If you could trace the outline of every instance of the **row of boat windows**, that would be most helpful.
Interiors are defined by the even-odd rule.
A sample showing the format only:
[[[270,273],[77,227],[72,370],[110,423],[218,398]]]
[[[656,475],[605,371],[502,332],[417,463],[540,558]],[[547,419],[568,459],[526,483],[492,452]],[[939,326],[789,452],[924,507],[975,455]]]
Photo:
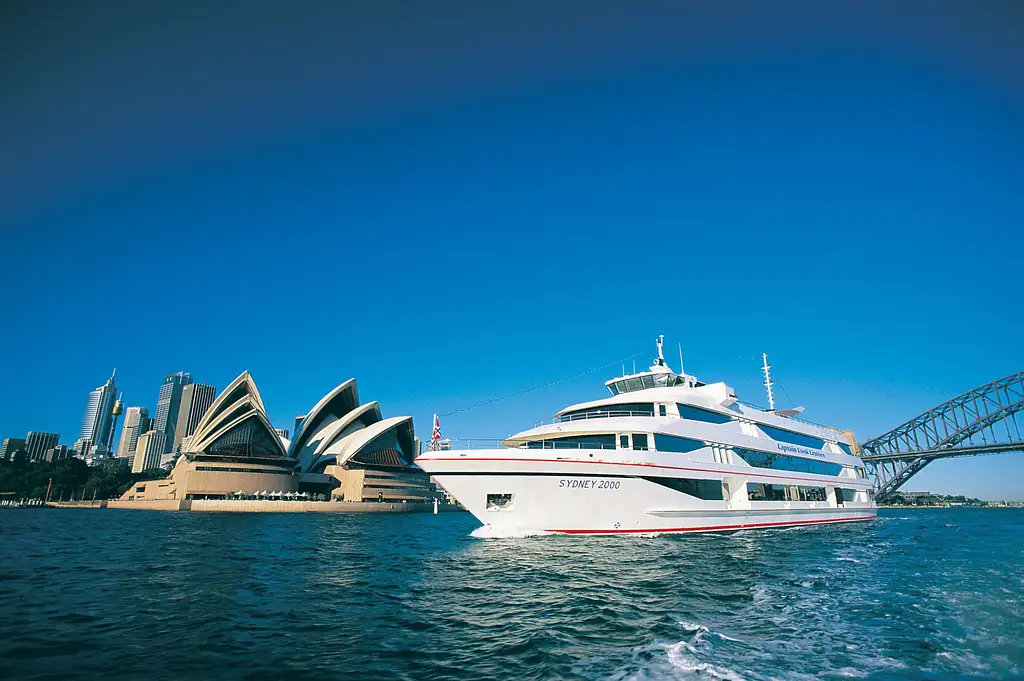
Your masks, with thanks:
[[[621,403],[571,412],[562,415],[558,420],[564,422],[581,419],[615,415],[630,416],[655,415],[655,403]],[[774,440],[795,445],[818,449],[824,449],[825,440],[809,435],[758,423],[759,428]],[[724,424],[733,421],[731,416],[710,410],[678,403],[676,405],[680,418],[714,424]],[[846,454],[853,455],[850,446],[840,442],[839,446]],[[667,416],[665,405],[658,405],[658,416]]]
[[[753,467],[821,475],[838,476],[844,467],[838,463],[742,448],[732,446],[731,450]],[[526,447],[530,449],[616,449],[616,436],[611,434],[590,435],[528,442]],[[661,452],[690,453],[708,446],[703,442],[659,433],[654,433],[654,450]],[[633,433],[631,439],[629,435],[620,435],[619,448],[643,451],[649,450],[649,439],[647,434]]]
[[[747,493],[749,501],[827,501],[827,493],[825,487],[752,483],[747,483]],[[721,481],[711,480],[655,477],[644,477],[645,480],[703,500],[724,500],[724,488]],[[837,503],[851,502],[855,500],[856,490],[841,488],[836,488]]]
[[[826,491],[824,487],[802,486],[770,484],[748,483],[747,487],[748,499],[752,501],[826,501]]]

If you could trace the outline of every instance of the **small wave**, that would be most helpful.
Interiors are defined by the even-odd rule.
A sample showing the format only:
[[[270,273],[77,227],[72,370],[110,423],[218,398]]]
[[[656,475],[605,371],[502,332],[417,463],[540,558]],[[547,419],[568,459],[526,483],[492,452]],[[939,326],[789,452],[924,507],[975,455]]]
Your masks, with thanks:
[[[860,564],[862,562],[861,561],[853,558],[847,557],[839,557],[835,559],[838,561],[847,562],[851,562],[856,564]]]
[[[543,535],[548,533],[538,530],[531,530],[520,528],[498,528],[488,525],[484,525],[472,531],[471,536],[475,538],[484,538],[488,539],[499,538],[523,538]]]
[[[696,649],[684,640],[668,647],[666,652],[669,664],[687,674],[699,674],[717,679],[725,679],[731,681],[744,681],[744,677],[729,669],[698,661],[694,656]]]

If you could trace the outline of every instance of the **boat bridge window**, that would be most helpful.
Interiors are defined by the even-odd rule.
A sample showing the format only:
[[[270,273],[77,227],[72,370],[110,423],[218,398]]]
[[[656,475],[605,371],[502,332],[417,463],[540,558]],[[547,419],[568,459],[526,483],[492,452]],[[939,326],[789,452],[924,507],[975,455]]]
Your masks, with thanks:
[[[656,433],[654,435],[655,450],[662,452],[673,452],[688,453],[702,448],[706,446],[704,442],[693,440],[686,438]]]
[[[654,477],[644,477],[643,479],[648,481],[703,500],[724,500],[723,485],[720,480],[711,480],[676,478]]]
[[[745,461],[753,467],[835,476],[841,472],[843,467],[841,464],[800,457],[796,457],[780,454],[752,450],[741,448],[733,448],[736,453]]]
[[[654,416],[654,403],[620,403],[587,408],[564,413],[557,419],[560,423],[583,419],[598,418],[617,416]]]
[[[790,444],[817,449],[822,449],[824,446],[824,440],[816,437],[795,432],[758,423],[758,427],[773,439]]]
[[[683,377],[669,373],[653,373],[623,378],[607,384],[609,391],[614,395],[657,387],[686,386],[686,381]]]
[[[730,416],[705,409],[682,404],[677,404],[680,417],[685,419],[716,424],[722,424],[730,422],[732,419]]]
[[[826,491],[824,487],[770,484],[747,483],[748,498],[752,501],[826,501]]]
[[[851,448],[848,444],[841,442],[836,443],[839,447],[845,454],[853,456],[853,452]]]
[[[524,445],[529,449],[615,449],[615,434],[596,434],[530,441]]]

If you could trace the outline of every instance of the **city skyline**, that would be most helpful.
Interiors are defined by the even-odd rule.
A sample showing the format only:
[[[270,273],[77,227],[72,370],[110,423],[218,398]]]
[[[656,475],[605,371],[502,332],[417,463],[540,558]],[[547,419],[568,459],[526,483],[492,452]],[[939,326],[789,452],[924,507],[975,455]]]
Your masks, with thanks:
[[[446,437],[503,438],[571,404],[599,398],[621,365],[650,363],[652,339],[663,332],[668,349],[682,343],[687,371],[707,381],[725,380],[745,401],[764,402],[759,353],[769,353],[782,406],[805,406],[808,419],[850,429],[864,442],[957,395],[1022,369],[1019,254],[1024,251],[1024,46],[1011,31],[1019,16],[962,4],[859,8],[819,4],[794,14],[747,6],[739,19],[723,9],[668,2],[646,10],[621,5],[536,9],[487,3],[439,23],[428,8],[408,8],[392,21],[342,5],[272,16],[227,5],[208,8],[202,22],[170,6],[147,18],[49,10],[47,22],[3,27],[23,61],[0,136],[9,152],[0,168],[0,250],[27,255],[46,243],[50,266],[41,269],[33,258],[11,258],[5,271],[20,293],[0,298],[0,314],[32,330],[90,313],[90,327],[69,345],[62,333],[6,333],[0,339],[0,435],[24,437],[28,429],[72,433],[82,412],[82,397],[115,367],[128,404],[149,406],[167,372],[184,369],[218,387],[248,369],[269,396],[270,421],[291,430],[307,399],[352,376],[396,413],[411,414],[422,436],[437,412]],[[914,487],[984,498],[1024,499],[1024,455],[936,461],[914,478]],[[116,302],[104,305],[81,279],[81,263],[116,263]],[[59,54],[41,49],[70,34],[80,38]],[[580,377],[508,399],[499,398],[572,376]],[[271,34],[289,49],[265,49]],[[140,35],[147,35],[145,61],[138,58]],[[170,261],[153,277],[155,256]]]

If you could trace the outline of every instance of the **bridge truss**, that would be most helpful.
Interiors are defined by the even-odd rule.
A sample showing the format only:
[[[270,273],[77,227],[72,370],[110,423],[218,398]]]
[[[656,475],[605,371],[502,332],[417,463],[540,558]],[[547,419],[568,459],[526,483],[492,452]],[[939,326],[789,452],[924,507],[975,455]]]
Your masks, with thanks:
[[[1016,415],[1024,409],[1024,372],[1018,372],[967,392],[918,416],[887,433],[862,444],[862,457],[874,477],[876,501],[884,502],[914,475],[935,459],[1019,451],[1024,451],[1024,438]]]

